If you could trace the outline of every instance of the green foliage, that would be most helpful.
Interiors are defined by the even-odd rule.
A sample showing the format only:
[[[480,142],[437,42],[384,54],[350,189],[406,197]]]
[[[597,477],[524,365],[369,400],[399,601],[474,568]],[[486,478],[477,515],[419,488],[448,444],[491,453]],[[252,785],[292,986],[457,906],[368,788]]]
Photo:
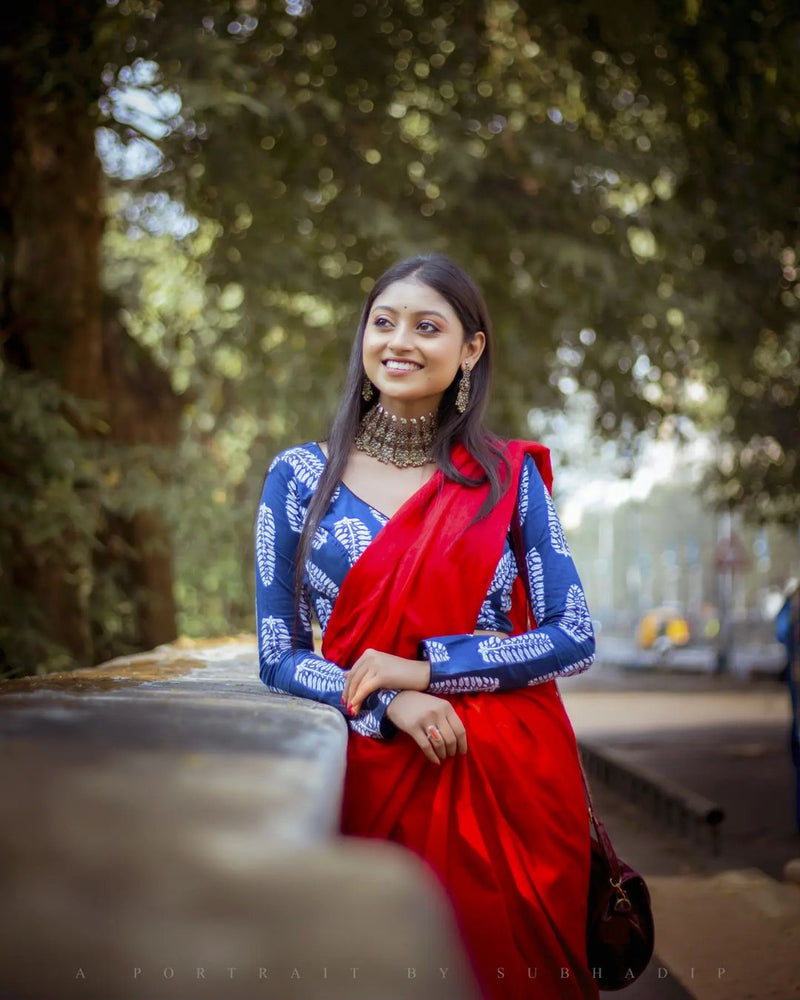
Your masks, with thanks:
[[[51,583],[66,569],[87,587],[92,587],[92,618],[102,654],[135,650],[131,640],[130,582],[122,569],[120,541],[109,528],[109,521],[163,501],[164,454],[160,448],[127,448],[98,437],[87,438],[76,432],[76,426],[100,426],[96,407],[65,392],[58,384],[33,372],[19,372],[9,365],[0,368],[0,419],[7,432],[0,437],[0,469],[4,472],[0,506],[0,673],[10,676],[71,668],[78,665],[59,642],[42,607],[40,591],[30,589],[31,574],[30,553],[34,551]],[[106,573],[96,573],[91,563],[97,558],[106,561]]]
[[[19,587],[19,575],[25,568],[17,566],[16,552],[25,541],[41,546],[51,553],[55,564],[71,554],[65,550],[65,535],[74,528],[88,540],[94,526],[87,524],[86,512],[80,498],[82,489],[91,488],[96,478],[94,467],[65,413],[74,408],[86,412],[77,399],[65,399],[58,385],[33,373],[19,373],[5,366],[0,369],[0,418],[6,433],[0,436],[0,462],[4,483],[0,498],[0,667],[2,674],[22,673],[29,662],[41,662],[55,667],[71,665],[56,641],[52,639],[34,598]]]
[[[791,57],[800,24],[785,3],[709,2],[690,8],[664,4],[540,3],[534,12],[511,0],[424,5],[371,1],[343,10],[323,4],[307,4],[302,16],[291,16],[283,3],[213,6],[200,18],[187,7],[159,12],[157,42],[146,47],[161,65],[161,85],[181,93],[183,122],[162,143],[165,158],[193,157],[191,169],[160,173],[153,182],[220,224],[208,272],[220,288],[232,282],[245,291],[239,334],[244,351],[262,340],[264,306],[293,293],[311,293],[352,321],[319,335],[304,373],[285,355],[272,375],[315,399],[352,328],[356,305],[375,273],[406,252],[442,248],[460,259],[480,279],[497,323],[500,362],[494,421],[507,432],[522,433],[530,406],[553,406],[580,384],[598,396],[602,429],[654,427],[683,412],[770,458],[758,441],[777,440],[781,457],[791,465],[797,433],[796,381],[789,379],[777,405],[789,411],[788,424],[765,407],[742,406],[759,340],[771,331],[790,344],[796,340],[795,248],[797,241],[797,74]],[[738,501],[753,493],[747,482],[737,480]]]

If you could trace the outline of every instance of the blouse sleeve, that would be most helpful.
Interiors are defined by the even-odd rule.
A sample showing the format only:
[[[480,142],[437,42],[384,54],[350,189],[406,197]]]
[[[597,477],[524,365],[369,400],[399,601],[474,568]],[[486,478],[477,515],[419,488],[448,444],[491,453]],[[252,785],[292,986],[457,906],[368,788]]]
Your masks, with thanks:
[[[290,496],[289,483],[294,474],[290,464],[276,460],[271,467],[264,484],[255,527],[255,601],[258,641],[260,678],[268,690],[296,695],[328,704],[342,712],[350,726],[358,733],[383,740],[397,730],[384,713],[395,692],[377,691],[365,698],[361,709],[355,717],[349,717],[341,700],[347,672],[314,652],[308,592],[303,588],[297,616],[297,629],[294,643],[292,636],[295,624],[294,579],[295,554],[299,537],[297,511],[288,500]]]
[[[464,635],[436,636],[421,642],[421,655],[430,661],[431,677],[428,690],[431,694],[515,689],[582,672],[590,666],[594,659],[595,643],[591,621],[582,587],[551,497],[531,456],[526,456],[519,487],[519,515],[529,583],[529,598],[537,626],[534,630],[511,637]]]

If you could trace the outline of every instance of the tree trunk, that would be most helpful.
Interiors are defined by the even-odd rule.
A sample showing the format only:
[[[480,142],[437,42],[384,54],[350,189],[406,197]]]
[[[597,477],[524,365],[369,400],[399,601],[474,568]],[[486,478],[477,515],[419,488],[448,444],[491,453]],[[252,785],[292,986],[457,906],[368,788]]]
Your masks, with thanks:
[[[112,310],[104,325],[105,351],[105,375],[110,392],[109,421],[112,437],[121,444],[150,445],[158,448],[175,449],[180,435],[181,402],[172,389],[168,377],[137,344],[130,339]],[[159,510],[143,508],[121,527],[127,551],[131,552],[129,567],[136,611],[136,635],[133,641],[141,648],[150,648],[176,638],[176,610],[173,592],[173,567],[171,539],[167,523]]]
[[[0,122],[0,348],[5,363],[56,381],[66,391],[95,404],[97,419],[76,428],[83,437],[99,436],[129,442],[175,443],[179,413],[165,376],[147,385],[167,394],[166,412],[145,398],[136,380],[124,376],[125,331],[104,324],[100,268],[103,179],[94,141],[103,59],[95,43],[96,20],[106,5],[100,0],[73,4],[54,0],[33,0],[9,7],[0,26]],[[15,552],[11,573],[15,586],[36,604],[51,638],[65,647],[75,665],[89,665],[97,660],[90,609],[97,561],[92,540],[70,529],[57,546],[22,544]],[[139,584],[138,627],[140,644],[152,645],[175,637],[175,621],[169,536],[157,512],[140,512],[129,522],[127,542],[135,551],[130,572]],[[158,414],[166,417],[169,427],[154,427]],[[99,509],[94,512],[98,530],[103,520]],[[138,369],[155,368],[147,358]]]
[[[13,6],[4,16],[3,41],[14,54],[4,68],[2,104],[5,109],[0,136],[4,233],[2,338],[5,357],[20,369],[36,371],[83,397],[99,401],[107,397],[101,362],[99,249],[102,232],[100,167],[94,151],[94,125],[90,111],[98,96],[101,76],[91,56],[91,29],[97,3],[67,4],[35,2]],[[76,534],[58,546],[19,551],[14,581],[37,602],[52,633],[78,663],[92,663],[92,645],[89,612],[91,569],[88,553]],[[70,553],[65,560],[54,561],[54,551]]]

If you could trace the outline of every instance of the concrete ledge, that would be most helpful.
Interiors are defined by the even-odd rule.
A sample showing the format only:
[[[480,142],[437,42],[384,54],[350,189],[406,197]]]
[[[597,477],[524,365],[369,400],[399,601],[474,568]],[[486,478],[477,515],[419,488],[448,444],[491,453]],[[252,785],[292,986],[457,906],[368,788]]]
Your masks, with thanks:
[[[476,994],[446,898],[424,864],[399,846],[337,837],[347,738],[346,722],[337,711],[306,700],[268,693],[258,679],[255,645],[249,642],[195,647],[165,647],[145,656],[120,659],[96,669],[0,684],[0,772],[6,809],[0,839],[4,861],[1,891],[0,997],[108,998],[263,997],[335,998],[471,1000]]]
[[[147,816],[164,831],[181,811],[194,809],[211,816],[238,801],[249,826],[273,842],[307,842],[332,835],[338,828],[347,734],[345,720],[332,710],[308,700],[270,694],[259,681],[253,644],[229,644],[190,651],[167,646],[146,655],[118,659],[95,669],[21,680],[0,685],[0,728],[8,749],[0,763],[4,784],[24,800],[24,790],[35,772],[42,802],[56,813],[47,819],[56,826],[66,826],[68,815]],[[47,767],[48,759],[62,764],[55,772]]]
[[[149,844],[115,853],[115,870],[94,868],[88,857],[64,851],[44,861],[37,855],[4,886],[4,933],[0,951],[3,973],[2,996],[22,1000],[38,998],[141,1000],[185,998],[328,998],[332,1000],[477,999],[456,938],[451,915],[425,868],[406,851],[388,844],[343,839],[297,851],[274,849],[263,843],[260,854],[221,854],[212,862],[191,849],[167,859],[160,856],[157,837]]]

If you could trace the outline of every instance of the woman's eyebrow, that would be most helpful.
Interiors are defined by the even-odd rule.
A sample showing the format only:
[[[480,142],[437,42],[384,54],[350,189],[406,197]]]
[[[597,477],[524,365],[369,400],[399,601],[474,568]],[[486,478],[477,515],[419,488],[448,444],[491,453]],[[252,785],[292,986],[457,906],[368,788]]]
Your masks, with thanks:
[[[436,310],[432,309],[422,309],[420,310],[412,311],[412,315],[434,315],[440,318],[444,321],[448,319],[442,314]],[[373,310],[382,310],[396,313],[399,311],[393,307],[388,305],[380,304],[373,306]]]

